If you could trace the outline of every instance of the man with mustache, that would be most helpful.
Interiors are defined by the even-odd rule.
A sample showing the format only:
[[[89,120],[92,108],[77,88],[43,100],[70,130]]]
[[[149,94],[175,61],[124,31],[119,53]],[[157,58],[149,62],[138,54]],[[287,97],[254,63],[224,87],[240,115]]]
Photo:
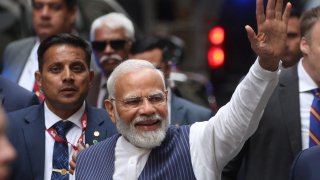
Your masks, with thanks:
[[[114,134],[116,130],[109,117],[104,110],[92,107],[85,102],[88,91],[92,83],[94,72],[90,70],[91,50],[90,44],[78,37],[70,34],[59,34],[48,38],[41,43],[38,50],[39,71],[36,72],[36,79],[38,86],[42,89],[45,99],[42,104],[19,110],[8,114],[9,121],[8,134],[10,140],[17,151],[17,158],[13,165],[13,171],[11,179],[41,180],[58,179],[69,179],[68,166],[69,160],[74,151],[77,150],[79,144],[95,144],[104,139]]]
[[[256,130],[264,108],[278,81],[278,66],[284,52],[286,41],[286,29],[291,8],[291,4],[287,3],[284,13],[282,14],[283,0],[270,0],[267,5],[266,14],[264,13],[263,0],[257,0],[256,12],[258,29],[257,35],[250,26],[245,26],[252,48],[259,56],[247,75],[241,82],[237,88],[229,103],[222,107],[209,121],[199,122],[191,125],[181,126],[168,126],[167,94],[165,84],[165,79],[161,72],[150,63],[142,60],[127,60],[117,66],[109,78],[107,84],[109,95],[109,99],[105,101],[106,108],[112,120],[116,124],[119,134],[112,137],[98,144],[80,152],[77,157],[75,173],[78,180],[98,179],[220,179],[223,167],[238,153],[244,143]]]
[[[15,41],[9,44],[4,51],[3,62],[4,65],[2,73],[3,77],[8,79],[18,84],[28,90],[33,91],[39,94],[39,88],[36,86],[34,74],[38,69],[37,54],[37,50],[41,42],[48,37],[60,33],[71,33],[73,29],[75,22],[77,10],[77,0],[32,0],[32,23],[36,36],[23,39]]]
[[[90,37],[91,41],[96,62],[100,68],[102,72],[96,75],[93,81],[93,86],[90,90],[88,94],[87,100],[90,104],[99,108],[104,108],[104,100],[107,96],[107,88],[105,83],[113,70],[117,65],[123,61],[128,58],[134,37],[135,33],[133,23],[124,14],[118,13],[113,12],[102,16],[96,19],[92,24],[90,33]]]

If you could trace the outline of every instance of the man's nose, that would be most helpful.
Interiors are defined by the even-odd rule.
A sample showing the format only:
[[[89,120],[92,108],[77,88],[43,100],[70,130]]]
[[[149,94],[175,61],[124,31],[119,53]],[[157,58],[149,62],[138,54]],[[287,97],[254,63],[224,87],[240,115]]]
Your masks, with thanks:
[[[143,97],[142,103],[139,108],[141,116],[142,115],[150,115],[155,113],[156,111],[155,106],[154,108],[154,104],[153,106],[151,102],[150,104],[150,101],[145,97],[144,99]]]

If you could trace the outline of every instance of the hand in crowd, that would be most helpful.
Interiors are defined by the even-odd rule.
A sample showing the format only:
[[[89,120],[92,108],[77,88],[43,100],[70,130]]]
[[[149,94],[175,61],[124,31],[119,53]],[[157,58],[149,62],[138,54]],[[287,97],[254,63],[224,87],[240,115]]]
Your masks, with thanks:
[[[260,57],[259,62],[262,67],[267,70],[273,71],[277,69],[280,59],[282,58],[285,51],[287,33],[286,35],[288,21],[289,17],[292,7],[291,3],[287,3],[286,7],[283,13],[282,12],[283,0],[269,0],[266,9],[266,13],[264,13],[263,0],[256,0],[256,17],[258,30],[257,35],[254,31],[249,25],[245,26],[249,40],[252,48],[259,57]]]
[[[89,144],[84,145],[83,143],[78,143],[77,148],[77,149],[72,156],[72,159],[69,163],[70,166],[69,171],[70,174],[74,174],[74,171],[76,167],[76,158],[79,152],[80,151],[84,150],[84,149],[89,147]]]

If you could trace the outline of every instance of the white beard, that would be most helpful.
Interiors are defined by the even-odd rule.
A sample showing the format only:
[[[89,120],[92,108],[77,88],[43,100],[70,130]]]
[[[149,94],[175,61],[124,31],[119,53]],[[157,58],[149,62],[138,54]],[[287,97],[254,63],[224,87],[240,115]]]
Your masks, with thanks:
[[[162,118],[159,114],[155,114],[151,116],[141,116],[137,117],[129,124],[125,122],[125,121],[121,119],[116,109],[115,108],[116,125],[118,132],[132,144],[138,147],[142,148],[151,149],[155,147],[160,146],[162,142],[165,138],[167,130],[169,125],[168,120],[167,118]],[[161,127],[153,131],[139,131],[135,128],[134,124],[135,124],[142,121],[146,121],[149,120],[161,120]]]

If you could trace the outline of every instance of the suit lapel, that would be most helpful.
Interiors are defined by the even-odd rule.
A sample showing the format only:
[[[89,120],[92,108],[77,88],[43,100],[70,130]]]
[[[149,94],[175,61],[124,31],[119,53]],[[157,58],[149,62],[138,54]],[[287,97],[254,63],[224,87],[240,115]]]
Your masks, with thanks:
[[[19,55],[14,56],[15,58],[11,60],[15,66],[12,66],[13,70],[13,74],[10,76],[12,77],[11,80],[18,83],[18,81],[20,77],[27,62],[31,52],[36,42],[36,38],[34,37],[33,37],[29,39],[28,38],[26,42],[20,45],[21,46],[16,49],[19,49],[18,54]],[[25,46],[26,45],[28,46]]]
[[[293,66],[295,67],[289,69],[284,72],[282,72],[283,75],[281,76],[279,84],[280,84],[280,96],[281,110],[282,110],[287,128],[288,135],[290,142],[292,150],[294,156],[298,154],[299,150],[300,152],[302,148],[301,135],[301,121],[300,114],[299,91],[297,70],[297,66]]]
[[[180,101],[179,100],[171,91],[171,102],[170,106],[171,110],[171,124],[173,125],[180,124],[184,124],[182,123],[185,118],[186,111],[182,104],[178,102]]]
[[[44,105],[43,103],[38,107],[40,108],[33,111],[32,111],[25,117],[26,125],[23,129],[23,134],[24,136],[27,149],[31,163],[32,167],[32,172],[35,178],[36,177],[41,177],[38,179],[43,179],[44,175],[44,171],[45,149],[45,130],[44,109]]]
[[[90,145],[95,144],[105,139],[106,137],[106,129],[103,128],[104,118],[96,115],[95,115],[92,109],[92,108],[87,105],[86,108],[87,115],[88,119],[88,125],[85,131],[85,143]]]

